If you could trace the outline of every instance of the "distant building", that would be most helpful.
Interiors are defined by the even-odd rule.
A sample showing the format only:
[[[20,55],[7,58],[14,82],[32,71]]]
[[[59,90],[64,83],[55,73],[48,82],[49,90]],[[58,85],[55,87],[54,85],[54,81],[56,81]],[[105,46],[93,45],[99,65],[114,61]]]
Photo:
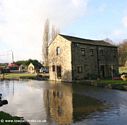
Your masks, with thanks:
[[[2,73],[3,69],[2,65],[1,67],[0,65],[0,75]]]
[[[12,70],[18,70],[19,66],[15,63],[9,63],[8,66],[9,69]]]
[[[32,74],[36,73],[36,69],[34,65],[31,63],[28,65],[28,72]]]
[[[22,63],[19,67],[19,72],[25,72],[26,70],[26,68]]]
[[[10,71],[10,72],[15,73],[15,72],[19,72],[19,66],[17,64],[13,62],[14,63],[9,63],[7,67]]]
[[[31,63],[28,65],[28,72],[32,74],[39,72],[42,67],[43,66],[39,64],[35,64]]]
[[[111,44],[101,40],[93,40],[78,38],[76,37],[63,35],[59,34],[54,41],[50,44],[48,49],[49,53],[48,60],[49,58],[49,70],[50,80],[65,81],[69,81],[71,82],[77,80],[93,79],[102,78],[110,78],[116,76],[118,73],[118,56],[117,47]]]

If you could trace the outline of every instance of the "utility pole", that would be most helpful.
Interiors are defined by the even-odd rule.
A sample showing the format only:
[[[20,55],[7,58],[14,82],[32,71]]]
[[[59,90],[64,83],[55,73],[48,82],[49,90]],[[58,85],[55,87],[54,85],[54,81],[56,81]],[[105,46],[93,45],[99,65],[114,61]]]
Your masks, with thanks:
[[[14,55],[12,50],[11,49],[12,55],[12,64],[14,61]]]

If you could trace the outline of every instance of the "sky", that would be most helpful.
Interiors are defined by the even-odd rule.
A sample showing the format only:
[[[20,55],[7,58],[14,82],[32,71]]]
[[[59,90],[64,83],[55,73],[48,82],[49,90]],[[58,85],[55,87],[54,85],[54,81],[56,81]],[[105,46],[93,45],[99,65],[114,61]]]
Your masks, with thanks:
[[[50,21],[50,23],[54,25],[60,29],[60,33],[67,35],[70,35],[90,39],[95,39],[97,40],[109,38],[115,43],[120,43],[123,39],[127,39],[127,1],[125,0],[0,0],[0,62],[7,62],[12,61],[11,57],[13,52],[15,61],[19,60],[32,59],[37,59],[42,62],[42,40],[45,20],[48,18]]]

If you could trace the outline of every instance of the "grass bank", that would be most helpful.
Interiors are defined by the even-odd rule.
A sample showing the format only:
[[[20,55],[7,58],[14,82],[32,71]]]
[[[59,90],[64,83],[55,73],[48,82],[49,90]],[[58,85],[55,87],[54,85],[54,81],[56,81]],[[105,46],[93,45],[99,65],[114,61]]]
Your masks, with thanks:
[[[23,73],[7,73],[6,75],[5,73],[3,77],[3,74],[0,75],[0,79],[5,79],[9,80],[16,79],[35,79],[36,77],[36,75],[35,74]]]
[[[0,125],[30,125],[28,122],[24,121],[24,119],[20,117],[15,116],[11,116],[10,114],[0,111]]]
[[[124,90],[127,91],[127,81],[119,80],[90,80],[86,81],[80,83],[82,84],[92,86],[100,87],[112,89]]]
[[[3,77],[3,74],[0,75],[0,79],[3,80],[12,80],[25,79],[29,79],[42,80],[48,80],[49,76],[48,74],[40,74],[37,76],[36,74],[22,73],[6,73],[6,75],[5,73]]]

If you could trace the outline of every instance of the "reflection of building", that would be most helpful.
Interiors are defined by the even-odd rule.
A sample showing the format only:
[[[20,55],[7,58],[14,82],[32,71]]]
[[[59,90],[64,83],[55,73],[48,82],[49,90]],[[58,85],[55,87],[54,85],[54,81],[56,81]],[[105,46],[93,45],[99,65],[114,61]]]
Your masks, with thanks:
[[[47,111],[47,113],[48,117],[52,117],[55,122],[59,124],[57,125],[61,125],[70,124],[72,123],[72,112],[73,114],[72,110],[73,112],[72,107],[72,94],[71,90],[67,90],[70,88],[66,88],[63,90],[58,89],[60,88],[56,88],[49,90],[45,90],[44,95],[45,104]]]
[[[47,114],[47,120],[51,125],[54,122],[58,124],[56,125],[68,125],[72,124],[73,121],[78,121],[85,118],[85,117],[91,113],[96,111],[102,109],[102,104],[96,100],[92,98],[84,96],[85,95],[79,95],[74,92],[72,92],[72,90],[71,86],[68,86],[64,85],[58,86],[58,83],[51,88],[52,89],[46,90],[44,92],[44,101]]]
[[[50,80],[67,81],[79,80],[90,79],[103,78],[107,78],[112,77],[118,74],[118,60],[117,47],[113,45],[102,40],[91,40],[85,39],[69,36],[61,35],[61,34],[56,37],[56,38],[49,46],[48,51],[49,49],[49,68]]]

